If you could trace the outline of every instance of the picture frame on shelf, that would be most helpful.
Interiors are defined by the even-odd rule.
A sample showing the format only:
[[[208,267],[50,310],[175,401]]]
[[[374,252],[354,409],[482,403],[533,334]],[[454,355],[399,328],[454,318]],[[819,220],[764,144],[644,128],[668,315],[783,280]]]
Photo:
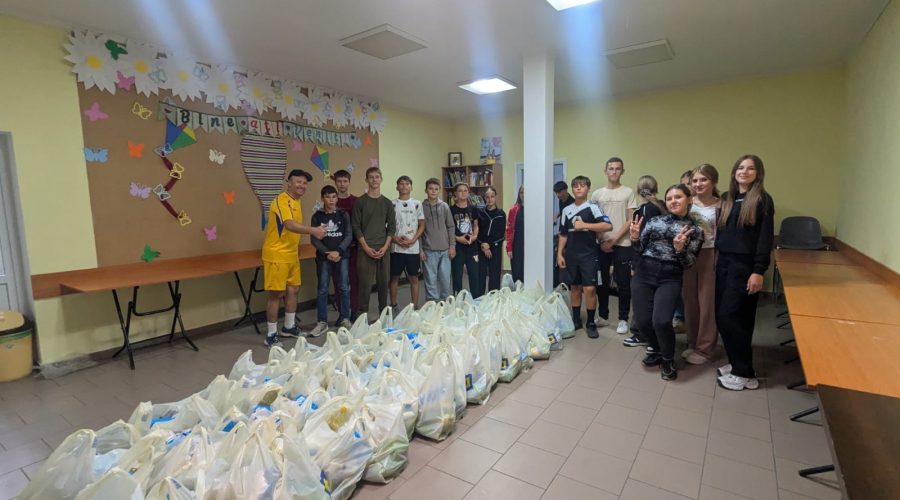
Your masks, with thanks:
[[[448,155],[448,166],[462,166],[462,152],[449,152]]]

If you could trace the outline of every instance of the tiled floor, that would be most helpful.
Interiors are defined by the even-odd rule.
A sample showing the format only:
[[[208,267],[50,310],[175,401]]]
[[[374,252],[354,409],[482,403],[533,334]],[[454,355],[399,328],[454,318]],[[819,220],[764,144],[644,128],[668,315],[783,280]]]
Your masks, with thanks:
[[[587,339],[581,331],[548,361],[536,362],[535,368],[509,384],[498,384],[486,406],[470,408],[452,436],[439,444],[416,437],[410,445],[408,468],[389,485],[362,484],[354,499],[491,499],[495,498],[548,499],[770,499],[841,498],[833,473],[806,480],[795,473],[802,467],[832,463],[822,426],[790,422],[787,415],[815,404],[813,395],[785,389],[785,384],[801,377],[799,364],[782,365],[794,349],[773,347],[791,333],[774,328],[776,307],[765,303],[759,310],[756,363],[763,381],[760,390],[735,393],[715,387],[715,365],[683,367],[676,382],[661,381],[657,370],[645,370],[640,364],[642,349],[623,347],[620,336],[604,327],[598,340]],[[261,338],[247,327],[198,339],[199,352],[190,351],[181,343],[138,350],[134,372],[123,358],[52,380],[30,378],[0,385],[0,498],[10,498],[20,491],[50,452],[70,433],[81,427],[98,428],[120,418],[126,419],[139,401],[174,401],[203,388],[219,373],[227,374],[239,353],[251,348],[258,363],[266,358]],[[309,310],[300,316],[305,325],[314,322]]]

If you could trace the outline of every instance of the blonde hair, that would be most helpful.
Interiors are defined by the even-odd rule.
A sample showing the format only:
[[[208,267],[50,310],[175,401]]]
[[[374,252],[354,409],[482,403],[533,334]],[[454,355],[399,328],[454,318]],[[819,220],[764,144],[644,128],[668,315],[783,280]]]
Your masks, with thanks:
[[[644,175],[639,178],[636,186],[636,190],[639,196],[646,202],[653,204],[660,212],[664,214],[668,212],[665,206],[656,196],[658,193],[658,184],[655,178],[649,175]]]
[[[696,167],[691,173],[690,177],[692,181],[695,174],[699,173],[711,181],[715,185],[717,185],[719,176],[717,169],[712,164],[704,163]],[[721,194],[716,186],[714,186],[713,195],[716,198],[721,198]]]

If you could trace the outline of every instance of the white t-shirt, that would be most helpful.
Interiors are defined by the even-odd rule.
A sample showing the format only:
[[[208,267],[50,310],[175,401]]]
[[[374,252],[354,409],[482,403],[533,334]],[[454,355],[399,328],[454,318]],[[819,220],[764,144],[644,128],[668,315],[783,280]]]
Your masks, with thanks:
[[[599,206],[604,214],[609,217],[613,227],[611,232],[601,233],[601,239],[609,239],[611,234],[619,230],[625,225],[631,224],[628,218],[628,209],[637,209],[637,204],[634,192],[631,188],[623,185],[615,189],[611,189],[604,187],[595,190],[591,197],[591,201]],[[614,245],[623,246],[631,246],[630,234],[626,231],[620,239],[614,243]]]
[[[716,213],[720,203],[719,201],[707,207],[701,207],[694,203],[691,207],[691,213],[692,217],[702,228],[704,232],[704,240],[701,248],[712,248],[715,246],[716,224]]]
[[[412,198],[405,200],[397,199],[393,201],[396,218],[396,237],[401,237],[410,238],[414,237],[418,229],[418,224],[420,220],[424,220],[424,214],[421,202]],[[418,254],[420,251],[420,242],[417,240],[414,244],[408,247],[402,247],[396,244],[392,244],[392,253],[413,254]]]

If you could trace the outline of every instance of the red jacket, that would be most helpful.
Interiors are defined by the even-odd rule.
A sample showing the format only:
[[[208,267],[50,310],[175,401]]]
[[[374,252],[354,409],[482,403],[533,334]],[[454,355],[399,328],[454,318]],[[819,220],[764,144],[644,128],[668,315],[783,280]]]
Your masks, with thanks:
[[[515,203],[510,209],[507,215],[506,236],[506,248],[507,252],[512,252],[515,235],[515,227],[516,219],[520,211],[521,205]]]

